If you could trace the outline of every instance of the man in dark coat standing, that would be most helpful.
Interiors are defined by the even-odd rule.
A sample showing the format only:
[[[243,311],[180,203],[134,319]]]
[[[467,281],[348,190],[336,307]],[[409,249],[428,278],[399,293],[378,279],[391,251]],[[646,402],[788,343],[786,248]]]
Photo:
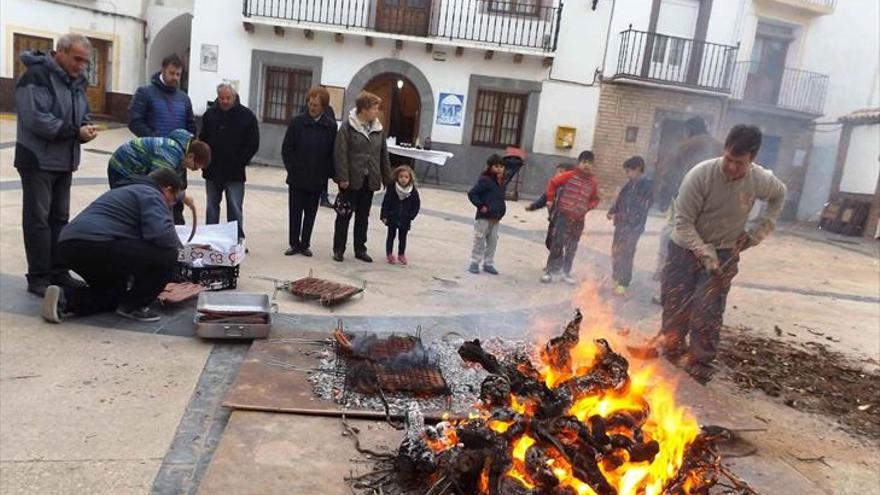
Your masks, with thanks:
[[[28,292],[42,297],[50,283],[68,286],[82,286],[81,282],[72,278],[66,270],[61,269],[57,251],[58,235],[68,222],[72,174],[78,167],[80,160],[80,144],[95,139],[97,131],[91,120],[86,94],[86,82],[84,74],[90,60],[91,46],[87,38],[79,34],[66,34],[59,39],[54,53],[26,52],[20,56],[27,69],[16,83],[14,97],[17,114],[17,132],[14,164],[21,178],[22,190],[22,225],[28,268],[27,274]]]
[[[204,114],[199,139],[208,143],[213,152],[211,165],[202,171],[206,184],[206,224],[215,224],[219,222],[221,199],[225,192],[226,200],[227,221],[238,221],[238,239],[244,239],[243,215],[244,184],[246,180],[245,168],[259,148],[259,130],[257,120],[253,112],[240,103],[237,92],[233,86],[227,83],[222,83],[217,88],[217,98],[214,103]]]
[[[191,101],[187,94],[179,89],[183,68],[183,62],[175,53],[163,58],[161,70],[153,75],[150,84],[139,87],[132,99],[128,110],[129,128],[137,137],[168,137],[173,130],[183,128],[196,135],[196,128]],[[173,211],[175,224],[184,224],[183,213],[183,203],[173,206]],[[181,178],[185,189],[187,184],[185,170]]]
[[[322,191],[326,186],[328,180],[334,173],[333,153],[337,130],[336,122],[326,111],[329,104],[329,94],[324,87],[312,87],[307,96],[307,110],[294,118],[288,126],[282,146],[282,157],[287,173],[287,182],[289,189],[289,246],[284,254],[288,256],[298,254],[311,257],[310,241]]]

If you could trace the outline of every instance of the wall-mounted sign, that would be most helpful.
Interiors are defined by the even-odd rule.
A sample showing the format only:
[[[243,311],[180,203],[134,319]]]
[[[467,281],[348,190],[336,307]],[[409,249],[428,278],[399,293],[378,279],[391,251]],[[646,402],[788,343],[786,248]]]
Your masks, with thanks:
[[[437,114],[436,123],[440,125],[455,126],[461,126],[462,118],[464,94],[440,93]]]
[[[334,112],[335,120],[339,121],[342,120],[342,116],[347,112],[344,106],[345,87],[329,86],[324,86],[330,96],[330,101],[329,103]]]
[[[576,133],[576,128],[565,126],[558,126],[556,133],[556,148],[563,149],[571,149],[574,145]]]
[[[218,45],[214,45],[202,44],[200,50],[200,69],[203,71],[218,72],[218,53],[219,49]]]

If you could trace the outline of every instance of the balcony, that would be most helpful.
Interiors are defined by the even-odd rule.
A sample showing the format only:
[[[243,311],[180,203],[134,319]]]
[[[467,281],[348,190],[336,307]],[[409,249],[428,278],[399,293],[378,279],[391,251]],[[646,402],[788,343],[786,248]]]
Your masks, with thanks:
[[[736,62],[732,92],[732,98],[757,105],[804,113],[818,116],[822,114],[829,81],[828,75],[791,68],[785,68],[781,70],[768,70],[759,63],[751,61]]]
[[[635,30],[631,28],[621,33],[617,70],[612,79],[631,79],[653,83],[726,93],[730,90],[731,71],[738,51],[738,47]]]
[[[493,50],[550,55],[555,52],[562,9],[561,4],[535,0],[243,0],[243,15],[246,22],[337,33],[353,33],[370,36],[444,44]]]
[[[762,0],[766,3],[780,5],[806,15],[828,15],[833,13],[836,5],[836,0]]]

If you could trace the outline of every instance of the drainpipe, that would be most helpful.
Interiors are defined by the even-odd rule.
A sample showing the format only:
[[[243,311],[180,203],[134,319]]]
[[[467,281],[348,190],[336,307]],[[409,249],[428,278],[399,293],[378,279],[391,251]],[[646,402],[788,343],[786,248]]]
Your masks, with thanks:
[[[551,64],[547,80],[585,87],[595,87],[601,82],[606,62],[611,31],[616,4],[616,0],[611,0],[612,5],[608,23],[601,67],[597,67],[594,72],[592,81],[590,83],[553,77],[553,72],[554,66]],[[558,40],[558,33],[561,27],[561,20],[558,25],[556,35]],[[594,0],[593,9],[595,10],[596,3]]]

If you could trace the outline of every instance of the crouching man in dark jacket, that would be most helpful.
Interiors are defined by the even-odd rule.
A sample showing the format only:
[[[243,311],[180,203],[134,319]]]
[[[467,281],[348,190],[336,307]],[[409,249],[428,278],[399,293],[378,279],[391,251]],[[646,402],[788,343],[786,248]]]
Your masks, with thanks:
[[[153,322],[161,318],[148,308],[172,277],[181,244],[174,227],[170,209],[177,201],[182,188],[181,180],[173,170],[159,168],[147,177],[135,176],[127,183],[105,193],[88,206],[62,230],[58,244],[59,256],[63,264],[83,277],[89,286],[81,288],[64,288],[54,285],[49,286],[43,301],[42,316],[47,321],[58,324],[65,315],[88,315],[115,310],[118,315],[138,321]]]

